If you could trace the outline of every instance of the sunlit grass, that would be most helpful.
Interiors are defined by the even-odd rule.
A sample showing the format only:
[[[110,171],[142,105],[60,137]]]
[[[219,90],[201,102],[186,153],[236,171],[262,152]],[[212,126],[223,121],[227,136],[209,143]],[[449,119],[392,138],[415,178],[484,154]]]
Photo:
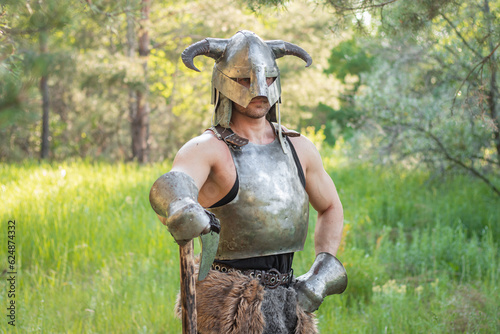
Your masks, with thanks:
[[[168,163],[149,166],[79,162],[80,163],[0,165],[1,240],[5,244],[8,219],[16,219],[16,244],[18,280],[16,289],[17,321],[14,332],[83,333],[180,333],[180,323],[172,313],[178,287],[178,248],[164,227],[159,223],[149,205],[148,192],[155,179],[170,168]],[[499,330],[498,277],[498,209],[500,202],[480,183],[465,177],[431,182],[424,173],[409,174],[403,170],[375,169],[369,166],[344,166],[327,157],[326,165],[338,188],[345,210],[345,238],[339,254],[349,273],[349,287],[344,295],[328,297],[318,313],[322,333],[484,332],[493,333]],[[313,212],[305,251],[296,255],[294,267],[296,275],[305,272],[314,260],[313,235],[315,216]],[[7,305],[5,275],[0,282],[0,305]],[[0,249],[0,270],[6,269],[6,247]],[[0,329],[12,331],[4,316]]]
[[[177,265],[177,248],[170,236],[158,221],[149,206],[148,195],[150,186],[158,176],[167,170],[168,166],[141,167],[122,164],[113,165],[81,163],[57,166],[42,165],[12,166],[2,166],[2,195],[6,210],[2,210],[2,221],[15,218],[19,280],[17,302],[19,306],[17,331],[24,333],[38,328],[53,332],[79,332],[83,331],[114,332],[134,331],[155,332],[165,328],[179,329],[179,323],[174,320],[172,309],[178,284]],[[6,231],[4,227],[0,235],[5,240]],[[3,293],[0,297],[4,303],[6,297]]]

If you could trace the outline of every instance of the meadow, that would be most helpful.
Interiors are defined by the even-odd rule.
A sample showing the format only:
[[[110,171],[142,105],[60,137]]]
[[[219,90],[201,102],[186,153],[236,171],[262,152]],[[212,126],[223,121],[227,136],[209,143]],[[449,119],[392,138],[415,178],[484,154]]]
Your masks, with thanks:
[[[145,166],[121,163],[114,164],[80,161],[48,164],[33,162],[0,165],[1,244],[0,253],[2,277],[0,281],[1,332],[15,333],[181,333],[180,321],[173,316],[173,307],[179,285],[178,248],[167,231],[155,217],[148,200],[149,189],[158,176],[169,170],[169,162]],[[374,167],[370,165],[342,163],[333,156],[325,160],[326,168],[335,182],[344,206],[345,216],[344,238],[338,256],[345,264],[349,277],[349,285],[344,295],[328,297],[317,313],[321,333],[500,333],[498,282],[500,271],[498,248],[500,199],[479,181],[466,176],[434,177],[423,171],[410,171],[401,167]],[[7,224],[9,220],[16,220],[16,327],[7,325]],[[314,260],[312,233],[316,217],[312,213],[306,249],[295,256],[294,269],[296,274],[305,273]]]

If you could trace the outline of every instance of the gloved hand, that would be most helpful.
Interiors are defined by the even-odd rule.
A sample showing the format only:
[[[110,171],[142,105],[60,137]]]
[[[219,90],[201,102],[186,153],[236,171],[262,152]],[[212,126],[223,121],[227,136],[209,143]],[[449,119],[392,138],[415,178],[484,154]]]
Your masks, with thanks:
[[[167,218],[166,225],[169,231],[179,245],[183,245],[202,234],[208,233],[211,229],[211,220],[213,225],[218,222],[214,215],[205,210],[197,201],[198,190],[194,181],[190,176],[182,172],[172,171],[161,176],[153,185],[150,192],[150,202],[153,209],[159,216]]]
[[[297,292],[297,296],[298,304],[307,312],[313,312],[317,310],[326,296],[333,294],[340,294],[345,291],[347,284],[347,275],[345,269],[340,261],[334,256],[329,253],[324,252],[318,254],[312,266],[308,272],[298,278],[294,286]]]

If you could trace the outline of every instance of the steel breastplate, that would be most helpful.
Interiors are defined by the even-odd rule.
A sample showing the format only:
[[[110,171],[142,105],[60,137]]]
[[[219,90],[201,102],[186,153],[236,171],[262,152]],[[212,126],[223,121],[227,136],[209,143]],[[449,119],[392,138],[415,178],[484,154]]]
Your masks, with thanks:
[[[279,140],[275,139],[272,143],[265,145],[260,145],[249,143],[236,150],[230,149],[239,179],[239,191],[235,198],[229,203],[220,207],[207,209],[215,214],[221,223],[221,233],[216,259],[223,260],[238,259],[284,253],[302,251],[307,234],[309,207],[309,198],[299,178],[297,169],[291,153],[285,154],[282,149]]]

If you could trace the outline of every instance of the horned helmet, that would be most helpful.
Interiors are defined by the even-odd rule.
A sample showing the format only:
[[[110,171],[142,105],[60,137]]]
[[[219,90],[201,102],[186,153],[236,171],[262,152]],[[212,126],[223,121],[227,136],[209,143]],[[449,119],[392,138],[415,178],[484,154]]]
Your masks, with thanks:
[[[312,59],[308,53],[297,45],[279,40],[264,41],[252,31],[241,30],[229,39],[207,38],[193,44],[184,50],[181,57],[185,65],[189,68],[199,72],[192,62],[197,55],[204,55],[215,59],[212,78],[212,102],[215,106],[215,116],[214,125],[220,124],[225,127],[229,127],[232,110],[232,101],[246,108],[253,97],[266,96],[272,108],[268,114],[268,119],[276,122],[276,104],[278,108],[278,119],[279,117],[279,105],[281,94],[281,88],[279,74],[279,69],[276,63],[276,59],[288,55],[296,56],[306,61],[306,67],[311,65]],[[250,78],[249,89],[235,81],[239,78]],[[275,78],[272,84],[268,86],[266,80],[267,76]]]

